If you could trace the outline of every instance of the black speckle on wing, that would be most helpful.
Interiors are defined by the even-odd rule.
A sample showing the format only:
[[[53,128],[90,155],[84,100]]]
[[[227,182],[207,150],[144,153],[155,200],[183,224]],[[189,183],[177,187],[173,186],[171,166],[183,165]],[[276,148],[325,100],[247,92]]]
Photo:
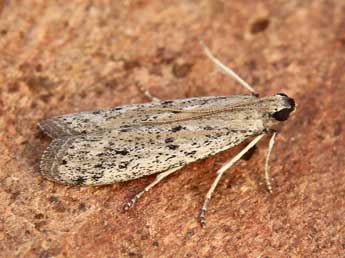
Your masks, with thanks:
[[[172,132],[175,133],[183,129],[185,129],[180,125],[176,126],[175,126],[172,128],[171,129]]]

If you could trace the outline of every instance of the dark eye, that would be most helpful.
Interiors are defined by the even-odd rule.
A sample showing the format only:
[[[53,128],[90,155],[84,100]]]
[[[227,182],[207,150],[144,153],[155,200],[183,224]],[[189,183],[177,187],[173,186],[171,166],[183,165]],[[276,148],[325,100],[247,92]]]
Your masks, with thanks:
[[[286,109],[283,109],[277,112],[273,113],[272,117],[279,121],[284,121],[288,119],[290,112],[291,114],[292,109],[288,108],[284,108]]]

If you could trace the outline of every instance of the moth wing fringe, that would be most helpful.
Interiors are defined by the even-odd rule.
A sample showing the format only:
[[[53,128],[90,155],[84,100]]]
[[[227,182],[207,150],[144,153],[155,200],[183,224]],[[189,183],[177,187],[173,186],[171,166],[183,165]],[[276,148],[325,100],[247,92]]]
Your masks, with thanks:
[[[56,179],[57,174],[57,170],[55,166],[56,165],[58,160],[63,156],[63,152],[62,154],[61,151],[66,144],[70,143],[71,140],[74,140],[70,137],[64,137],[60,138],[57,138],[52,141],[43,153],[41,158],[40,165],[40,173],[47,178],[54,181],[58,181],[60,183],[62,182]]]
[[[53,119],[48,119],[41,121],[38,123],[38,127],[47,135],[52,138],[57,138],[65,136],[71,135],[68,129],[64,125]]]

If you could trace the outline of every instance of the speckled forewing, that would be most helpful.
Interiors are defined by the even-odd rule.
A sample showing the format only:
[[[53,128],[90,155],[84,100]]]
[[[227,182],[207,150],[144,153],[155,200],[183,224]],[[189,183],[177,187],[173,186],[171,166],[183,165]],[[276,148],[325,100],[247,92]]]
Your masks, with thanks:
[[[115,130],[105,131],[101,134],[92,134],[59,138],[54,140],[43,155],[41,162],[41,173],[48,178],[64,184],[95,185],[110,184],[116,182],[129,180],[173,169],[177,169],[188,163],[204,158],[236,145],[251,135],[259,133],[245,128],[225,127],[220,123],[210,124],[201,124],[191,123],[184,125],[175,123],[159,127],[152,126],[137,128],[128,128],[126,132]]]
[[[75,113],[44,120],[39,123],[39,127],[50,136],[54,138],[73,135],[86,134],[135,125],[140,125],[146,122],[154,122],[173,118],[175,114],[171,112],[164,112],[163,109],[183,109],[187,110],[202,109],[210,109],[226,107],[245,101],[255,99],[255,97],[246,95],[242,95],[238,96],[227,96],[205,97],[184,99],[170,100],[141,104],[130,105],[88,112]]]

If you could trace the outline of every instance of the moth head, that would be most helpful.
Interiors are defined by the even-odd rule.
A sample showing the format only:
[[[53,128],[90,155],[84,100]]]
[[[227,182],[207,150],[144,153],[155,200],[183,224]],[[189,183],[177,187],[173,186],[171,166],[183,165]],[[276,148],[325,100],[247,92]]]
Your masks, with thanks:
[[[271,115],[271,117],[280,122],[280,121],[284,121],[288,119],[291,112],[295,111],[295,107],[296,107],[294,99],[291,98],[286,95],[287,94],[281,93],[279,93],[274,96],[277,98],[279,105],[278,103],[277,108]]]

